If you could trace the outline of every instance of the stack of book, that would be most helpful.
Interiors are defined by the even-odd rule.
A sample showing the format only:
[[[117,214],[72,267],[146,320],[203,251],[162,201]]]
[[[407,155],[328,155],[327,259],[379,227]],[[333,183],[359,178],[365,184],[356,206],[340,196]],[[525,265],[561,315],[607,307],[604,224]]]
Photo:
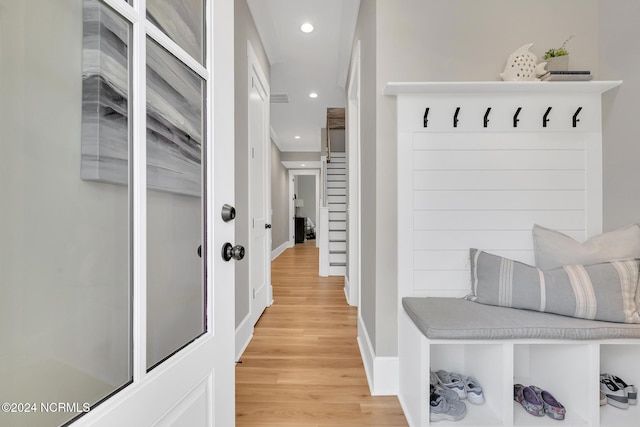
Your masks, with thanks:
[[[544,81],[587,81],[592,79],[591,71],[549,71],[539,78]]]

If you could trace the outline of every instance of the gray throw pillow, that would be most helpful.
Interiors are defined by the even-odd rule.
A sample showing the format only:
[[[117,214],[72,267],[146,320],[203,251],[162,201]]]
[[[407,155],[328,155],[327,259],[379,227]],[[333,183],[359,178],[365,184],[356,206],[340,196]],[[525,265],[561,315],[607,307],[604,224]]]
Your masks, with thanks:
[[[532,310],[588,319],[622,323],[640,323],[640,317],[635,302],[635,296],[638,285],[640,259],[629,259],[586,265],[571,265],[545,271],[532,266],[475,249],[471,249],[470,254],[473,300],[483,304]]]
[[[532,229],[536,266],[543,270],[549,270],[568,265],[591,264],[621,259],[640,258],[640,224],[634,224],[609,232],[600,234],[580,243],[574,239],[560,232],[535,224]]]

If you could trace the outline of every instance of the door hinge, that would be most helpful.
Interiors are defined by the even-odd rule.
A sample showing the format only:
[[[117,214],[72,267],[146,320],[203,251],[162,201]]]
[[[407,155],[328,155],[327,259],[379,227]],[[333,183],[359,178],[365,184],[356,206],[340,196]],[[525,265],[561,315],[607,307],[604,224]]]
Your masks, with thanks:
[[[257,298],[256,297],[256,290],[254,287],[252,290],[253,295],[253,299]]]

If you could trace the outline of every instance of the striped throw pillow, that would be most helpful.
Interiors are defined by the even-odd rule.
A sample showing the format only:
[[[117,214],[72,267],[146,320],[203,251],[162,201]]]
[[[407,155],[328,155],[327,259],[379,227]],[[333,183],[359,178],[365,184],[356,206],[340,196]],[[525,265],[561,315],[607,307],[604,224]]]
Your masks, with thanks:
[[[625,323],[640,323],[640,315],[637,310],[635,300],[640,268],[640,259],[628,259],[585,265],[571,265],[544,271],[538,268],[476,249],[471,249],[470,253],[472,289],[475,301],[484,304],[539,311],[586,319]]]

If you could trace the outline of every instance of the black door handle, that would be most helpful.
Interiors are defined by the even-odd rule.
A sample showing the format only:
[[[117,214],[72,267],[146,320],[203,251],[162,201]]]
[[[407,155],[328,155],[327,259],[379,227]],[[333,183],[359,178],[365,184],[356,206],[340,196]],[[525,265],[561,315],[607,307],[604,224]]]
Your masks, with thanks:
[[[272,225],[270,224],[265,224],[265,229],[271,229],[272,227]]]
[[[222,257],[225,261],[229,261],[232,259],[238,260],[238,261],[243,259],[245,255],[245,248],[240,245],[233,246],[232,244],[227,242],[223,245],[222,252]]]

